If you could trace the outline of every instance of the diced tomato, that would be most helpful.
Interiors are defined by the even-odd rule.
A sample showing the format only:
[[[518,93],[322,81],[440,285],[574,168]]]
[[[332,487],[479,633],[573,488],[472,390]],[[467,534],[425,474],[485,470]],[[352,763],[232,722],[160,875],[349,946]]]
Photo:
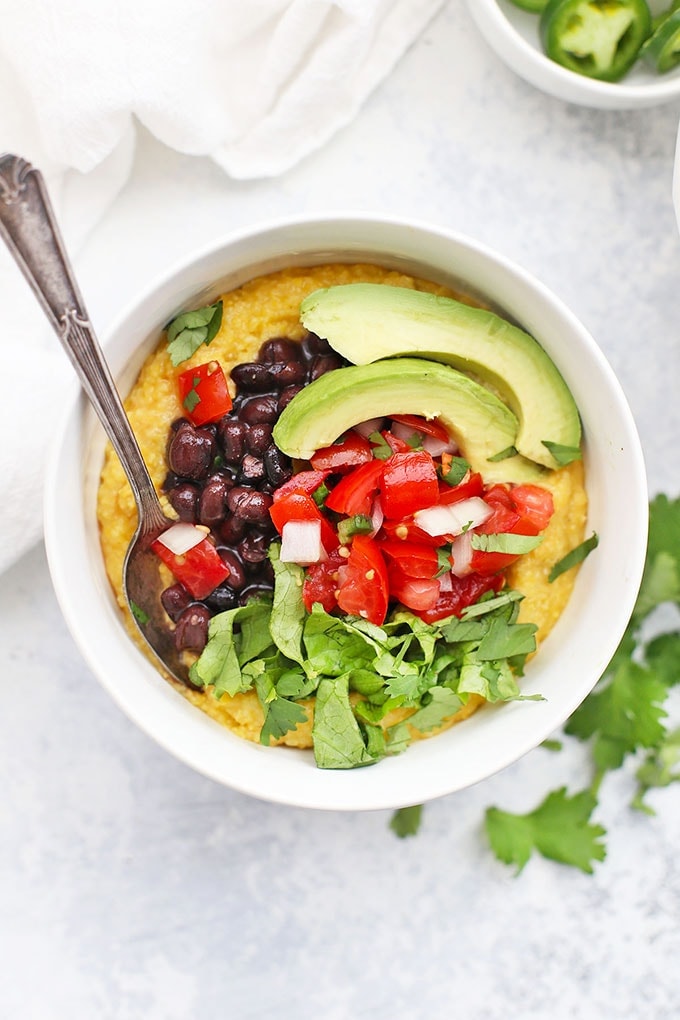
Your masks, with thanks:
[[[270,509],[270,516],[277,530],[281,534],[285,523],[292,521],[321,521],[321,541],[327,553],[338,547],[339,542],[336,534],[332,526],[311,497],[303,492],[291,492],[274,502]]]
[[[370,515],[373,502],[378,493],[383,471],[383,462],[379,460],[373,460],[361,465],[343,477],[333,489],[325,501],[326,508],[351,516],[355,514],[361,514]]]
[[[382,488],[382,507],[386,518],[399,519],[411,515],[416,511],[433,505],[437,502],[439,490],[435,464],[430,454],[423,450],[412,450],[408,452],[394,454],[384,462]]]
[[[453,586],[450,591],[442,592],[436,602],[431,608],[423,610],[416,613],[427,623],[433,623],[452,615],[460,617],[463,609],[477,602],[484,593],[491,590],[498,592],[504,584],[504,578],[500,575],[483,577],[473,573],[462,578],[452,577]]]
[[[312,565],[307,569],[303,587],[303,601],[306,608],[310,613],[314,603],[320,603],[326,612],[330,613],[336,608],[337,604],[336,592],[338,588],[338,568],[347,561],[335,550],[329,554],[328,559],[322,563]]]
[[[391,415],[392,420],[412,428],[416,431],[433,437],[445,443],[450,442],[450,437],[445,427],[436,419],[429,420],[417,415],[403,414]]]
[[[180,556],[174,553],[157,539],[150,545],[153,550],[195,599],[203,599],[213,592],[215,588],[229,577],[230,571],[211,542],[206,538]]]
[[[187,416],[194,425],[199,426],[216,421],[231,409],[232,403],[224,373],[218,362],[214,360],[179,373],[178,382],[180,400]]]
[[[439,496],[438,503],[448,505],[476,496],[482,496],[484,488],[482,476],[478,473],[470,473],[468,477],[462,482],[455,486],[450,486],[445,483],[439,483]]]
[[[390,596],[408,608],[417,611],[432,609],[440,596],[440,582],[433,575],[416,577],[408,575],[398,562],[391,560],[388,564],[388,575]]]
[[[338,606],[346,613],[358,616],[380,626],[385,620],[389,599],[387,569],[377,542],[368,536],[356,535],[350,547],[350,554],[342,571],[342,577],[337,596]]]
[[[332,472],[329,470],[320,471],[312,470],[298,472],[274,491],[273,496],[275,502],[281,499],[292,492],[302,492],[311,496]]]
[[[515,486],[511,491],[511,496],[516,510],[520,515],[521,519],[516,529],[517,533],[524,534],[538,534],[546,528],[554,512],[554,504],[551,492],[545,488],[529,484]]]
[[[433,578],[438,569],[438,558],[434,547],[410,541],[402,541],[396,538],[390,538],[380,541],[381,552],[392,562],[396,562],[404,574],[412,578]]]
[[[390,430],[383,430],[380,434],[389,446],[393,453],[411,452],[413,448],[404,440],[396,436]]]
[[[318,449],[311,459],[311,464],[315,470],[326,470],[343,473],[361,464],[367,463],[373,459],[372,448],[368,440],[357,432],[350,430],[340,441],[330,446]]]
[[[412,520],[406,520],[399,521],[394,521],[384,520],[382,527],[382,532],[390,538],[393,538],[400,542],[405,541],[413,542],[433,548],[437,548],[441,545],[441,541],[438,537],[431,536],[418,527]]]

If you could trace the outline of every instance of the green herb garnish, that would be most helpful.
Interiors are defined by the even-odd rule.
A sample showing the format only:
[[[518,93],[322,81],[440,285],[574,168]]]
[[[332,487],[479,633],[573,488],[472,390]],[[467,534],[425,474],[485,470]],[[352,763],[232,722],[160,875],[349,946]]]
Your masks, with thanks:
[[[599,536],[594,532],[591,537],[585,540],[568,553],[552,567],[547,580],[551,583],[562,574],[573,567],[583,562],[590,552],[594,550],[599,544]]]
[[[580,447],[572,447],[548,441],[542,441],[542,443],[550,453],[556,462],[560,467],[565,466],[574,461],[582,458],[582,453]]]
[[[221,300],[213,304],[191,311],[184,312],[171,321],[167,328],[168,351],[172,363],[175,367],[189,359],[202,344],[209,345],[218,333],[222,322],[223,304]]]

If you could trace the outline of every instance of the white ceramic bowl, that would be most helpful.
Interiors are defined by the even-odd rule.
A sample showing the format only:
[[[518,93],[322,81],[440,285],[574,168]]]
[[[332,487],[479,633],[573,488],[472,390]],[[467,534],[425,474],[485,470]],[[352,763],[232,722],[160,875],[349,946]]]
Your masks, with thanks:
[[[658,74],[640,60],[620,82],[612,83],[595,80],[568,70],[547,57],[543,51],[539,37],[539,15],[522,10],[510,0],[468,0],[469,11],[487,42],[502,60],[524,80],[545,92],[569,102],[590,107],[606,109],[636,109],[661,104],[680,97],[680,67],[664,74]],[[668,7],[668,0],[648,0],[652,13],[657,14]]]
[[[646,542],[647,498],[644,466],[634,423],[617,381],[593,339],[554,295],[520,268],[468,239],[423,225],[363,217],[344,217],[278,223],[242,233],[216,244],[148,286],[109,332],[103,344],[122,393],[128,391],[146,354],[157,341],[162,326],[180,309],[198,304],[257,275],[291,264],[303,265],[333,260],[369,260],[444,282],[456,282],[487,298],[539,339],[560,368],[577,401],[583,418],[590,504],[588,530],[600,535],[600,545],[581,568],[572,599],[558,624],[528,667],[523,686],[525,693],[541,693],[546,700],[483,708],[467,721],[374,766],[351,771],[317,770],[310,752],[264,747],[238,738],[191,705],[162,678],[128,638],[105,575],[95,515],[95,496],[105,440],[89,405],[76,388],[56,437],[46,489],[46,542],[53,581],[65,618],[84,656],[98,679],[128,716],[163,747],[199,771],[247,794],[290,805],[349,810],[389,808],[418,803],[467,787],[510,764],[543,740],[571,714],[597,681],[613,653],[630,616],[641,576]]]

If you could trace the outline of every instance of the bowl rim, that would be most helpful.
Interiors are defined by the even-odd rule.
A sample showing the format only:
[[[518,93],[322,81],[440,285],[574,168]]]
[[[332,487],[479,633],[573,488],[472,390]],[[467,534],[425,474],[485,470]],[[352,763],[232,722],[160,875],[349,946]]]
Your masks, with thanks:
[[[658,75],[659,81],[631,81],[607,82],[581,75],[558,64],[524,38],[522,34],[496,0],[467,0],[469,12],[484,37],[500,58],[525,81],[556,97],[576,104],[605,109],[632,109],[661,104],[680,98],[680,69],[672,77]],[[532,14],[517,7],[518,16]]]
[[[351,233],[381,231],[457,250],[458,256],[502,275],[505,287],[520,286],[588,352],[593,369],[604,384],[621,428],[617,439],[626,450],[627,484],[634,483],[628,512],[628,554],[617,601],[604,622],[608,632],[585,672],[588,677],[561,694],[558,711],[546,701],[536,704],[534,720],[517,722],[518,712],[531,707],[513,703],[504,705],[500,734],[510,734],[509,746],[495,745],[492,759],[475,763],[463,759],[460,747],[451,752],[451,734],[460,734],[459,726],[411,746],[407,755],[384,760],[377,767],[337,773],[316,769],[308,751],[262,747],[241,739],[194,707],[160,676],[127,635],[110,589],[106,597],[90,557],[87,542],[96,523],[89,520],[82,494],[79,507],[63,482],[83,483],[86,415],[94,416],[75,379],[52,440],[45,486],[44,512],[45,542],[52,581],[64,618],[86,662],[122,711],[159,745],[202,774],[236,790],[277,804],[333,810],[376,810],[429,801],[467,787],[507,767],[535,747],[566,720],[596,683],[616,648],[632,611],[642,575],[646,546],[648,498],[642,450],[632,414],[615,375],[597,344],[561,299],[515,262],[461,233],[409,218],[364,213],[332,212],[271,219],[216,238],[163,271],[127,303],[103,335],[105,353],[137,313],[164,290],[174,290],[179,280],[200,264],[225,257],[240,246],[300,228]],[[488,706],[466,721],[464,745],[473,752],[481,718],[487,729],[498,726],[498,707]],[[302,755],[309,765],[304,782],[290,788],[290,762]],[[578,576],[586,594],[598,584],[596,570],[586,561]],[[560,671],[548,649],[549,637],[540,651],[541,672]],[[433,758],[459,762],[459,771],[454,775],[428,767]],[[82,625],[83,588],[98,627],[97,631]],[[139,686],[133,687],[120,668],[124,665],[142,678]],[[277,761],[273,771],[262,755],[292,756]],[[575,591],[563,616],[576,616]],[[117,657],[118,673],[111,670],[107,652]],[[74,527],[74,514],[82,516],[82,528]],[[221,756],[216,749],[214,727],[219,733]],[[374,261],[380,264],[387,256],[376,251]],[[301,255],[324,247],[318,241]],[[410,757],[411,773],[399,766]],[[320,261],[333,261],[334,247]],[[82,585],[72,585],[74,575],[83,578]],[[342,261],[357,261],[356,250]]]

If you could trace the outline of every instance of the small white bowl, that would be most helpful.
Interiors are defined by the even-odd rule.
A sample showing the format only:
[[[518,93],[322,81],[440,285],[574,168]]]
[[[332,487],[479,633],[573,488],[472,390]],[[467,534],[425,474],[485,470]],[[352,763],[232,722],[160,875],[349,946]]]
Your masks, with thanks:
[[[557,298],[520,268],[465,237],[420,224],[359,216],[340,216],[278,223],[241,233],[213,246],[147,286],[141,297],[126,310],[105,338],[104,347],[121,392],[127,392],[165,322],[182,307],[193,306],[251,278],[287,265],[368,260],[443,282],[462,284],[471,292],[483,295],[538,338],[561,370],[577,401],[583,419],[589,507],[588,533],[597,531],[601,545],[582,565],[568,608],[529,666],[522,686],[526,693],[541,693],[547,700],[483,708],[465,722],[372,767],[348,771],[318,770],[310,752],[265,747],[240,739],[187,702],[156,671],[127,636],[104,571],[95,512],[95,498],[104,447],[103,433],[84,396],[75,388],[54,443],[46,486],[45,527],[47,550],[55,589],[68,625],[94,674],[128,716],[164,748],[202,773],[243,792],[275,802],[306,807],[347,810],[392,808],[426,801],[472,785],[520,758],[562,724],[596,683],[617,646],[628,621],[639,585],[645,555],[648,499],[640,444],[628,405],[609,366],[592,338]]]
[[[621,81],[614,83],[599,81],[569,70],[556,63],[545,55],[539,37],[539,15],[522,10],[510,0],[467,0],[470,13],[487,42],[501,59],[524,80],[551,95],[569,102],[585,106],[604,109],[633,109],[658,105],[680,97],[680,67],[664,74],[658,74],[640,60]],[[651,0],[650,8],[655,15],[668,6],[667,0]]]

